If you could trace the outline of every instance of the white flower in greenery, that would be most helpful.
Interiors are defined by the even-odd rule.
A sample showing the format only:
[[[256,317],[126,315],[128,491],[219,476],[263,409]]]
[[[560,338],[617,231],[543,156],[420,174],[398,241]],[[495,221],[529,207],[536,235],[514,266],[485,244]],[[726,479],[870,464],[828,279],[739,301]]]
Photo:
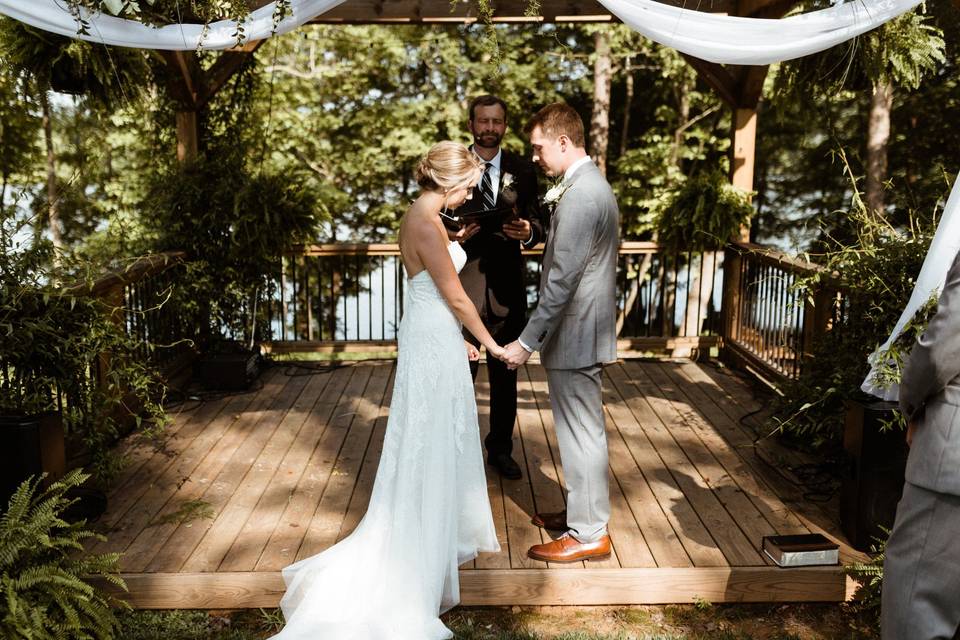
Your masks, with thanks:
[[[501,189],[506,189],[510,188],[514,181],[514,176],[510,173],[504,173],[502,177],[501,184]]]

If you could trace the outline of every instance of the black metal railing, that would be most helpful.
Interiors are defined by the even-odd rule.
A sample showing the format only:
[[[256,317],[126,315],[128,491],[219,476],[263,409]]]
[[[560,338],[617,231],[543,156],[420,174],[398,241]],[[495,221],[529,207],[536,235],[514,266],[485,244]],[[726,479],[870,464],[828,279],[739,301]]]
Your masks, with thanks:
[[[307,246],[284,258],[282,272],[276,276],[273,297],[266,302],[272,339],[289,347],[310,348],[311,344],[375,342],[386,343],[394,341],[403,312],[404,274],[398,246],[394,244],[336,244]],[[718,252],[667,254],[654,242],[628,242],[622,244],[619,254],[617,285],[620,338],[696,338],[719,335],[723,253]],[[536,306],[542,249],[525,250],[528,299],[531,308]]]
[[[738,242],[729,244],[725,251],[726,277],[724,284],[724,347],[735,352],[775,378],[795,378],[800,375],[816,340],[827,331],[840,326],[845,306],[843,289],[832,275],[828,274],[819,266],[758,245]],[[815,287],[800,286],[800,280],[815,275],[821,276]]]

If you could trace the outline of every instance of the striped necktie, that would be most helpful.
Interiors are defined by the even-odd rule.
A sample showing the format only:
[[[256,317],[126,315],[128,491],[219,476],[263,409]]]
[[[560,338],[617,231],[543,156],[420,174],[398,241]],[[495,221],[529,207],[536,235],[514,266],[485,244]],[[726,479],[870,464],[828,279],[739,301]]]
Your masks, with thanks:
[[[480,183],[480,190],[484,209],[494,209],[496,205],[491,181],[490,172],[492,165],[488,163],[485,168]]]

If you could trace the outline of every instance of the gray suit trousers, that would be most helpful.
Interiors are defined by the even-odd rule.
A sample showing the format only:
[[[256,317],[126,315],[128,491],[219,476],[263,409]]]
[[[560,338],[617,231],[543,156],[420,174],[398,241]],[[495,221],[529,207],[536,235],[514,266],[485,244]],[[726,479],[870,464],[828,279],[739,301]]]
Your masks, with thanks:
[[[883,640],[950,640],[954,638],[960,624],[960,544],[957,539],[960,528],[960,496],[935,492],[907,482],[897,509],[896,520],[886,548],[881,611]]]
[[[608,452],[602,399],[601,368],[600,364],[580,369],[547,369],[550,397],[567,493],[567,521],[570,534],[580,542],[593,542],[605,535],[610,514],[608,460]]]

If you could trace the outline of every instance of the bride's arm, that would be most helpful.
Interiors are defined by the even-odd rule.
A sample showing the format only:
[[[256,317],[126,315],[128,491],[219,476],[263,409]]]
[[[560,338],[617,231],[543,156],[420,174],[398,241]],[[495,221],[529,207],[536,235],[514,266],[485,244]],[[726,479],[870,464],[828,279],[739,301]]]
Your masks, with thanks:
[[[448,251],[444,233],[435,225],[426,221],[422,221],[410,229],[411,235],[417,255],[450,308],[466,329],[482,343],[491,355],[499,358],[503,350],[493,339],[481,320],[472,302],[464,291]]]

